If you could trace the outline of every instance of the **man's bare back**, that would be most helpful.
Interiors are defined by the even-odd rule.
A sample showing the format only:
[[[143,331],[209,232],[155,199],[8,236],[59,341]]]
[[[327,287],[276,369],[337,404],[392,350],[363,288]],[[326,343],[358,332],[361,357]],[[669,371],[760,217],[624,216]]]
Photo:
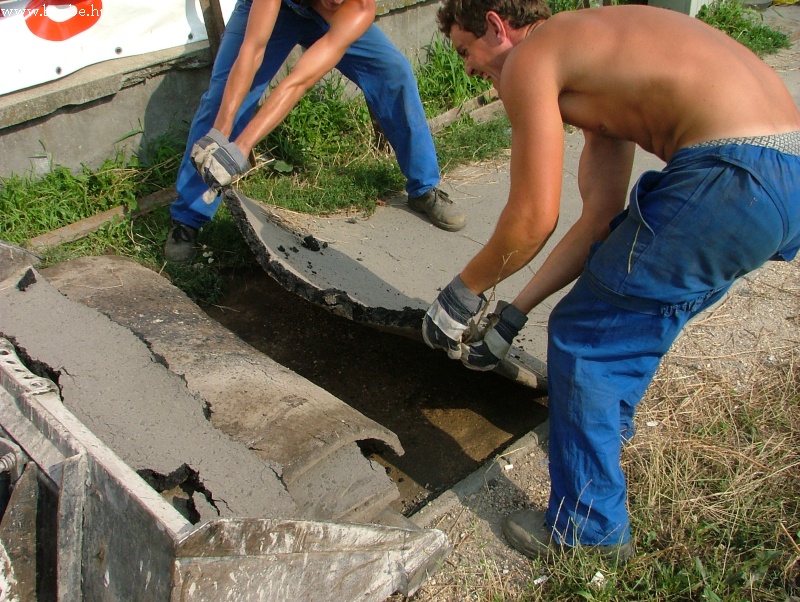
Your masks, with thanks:
[[[440,12],[440,28],[451,39],[469,74],[492,80],[503,101],[512,127],[511,184],[508,201],[493,235],[459,275],[472,292],[481,292],[524,266],[542,249],[558,222],[562,182],[564,121],[582,129],[585,140],[577,177],[583,203],[582,216],[565,235],[514,303],[525,312],[579,276],[592,242],[605,239],[611,219],[624,208],[636,144],[668,162],[679,149],[716,139],[781,134],[800,130],[800,114],[782,80],[752,52],[723,33],[694,18],[665,9],[635,5],[602,7],[550,15],[544,0],[519,0],[515,7],[498,0],[457,0],[447,0]],[[487,1],[498,9],[486,8]]]
[[[800,115],[790,95],[775,72],[748,50],[725,34],[698,20],[670,11],[630,5],[560,13],[537,25],[509,55],[503,71],[499,90],[505,101],[525,93],[529,107],[538,104],[529,94],[552,94],[550,86],[518,85],[521,77],[554,78],[558,86],[558,105],[564,122],[594,133],[632,141],[666,161],[680,148],[712,139],[783,133],[800,129]]]

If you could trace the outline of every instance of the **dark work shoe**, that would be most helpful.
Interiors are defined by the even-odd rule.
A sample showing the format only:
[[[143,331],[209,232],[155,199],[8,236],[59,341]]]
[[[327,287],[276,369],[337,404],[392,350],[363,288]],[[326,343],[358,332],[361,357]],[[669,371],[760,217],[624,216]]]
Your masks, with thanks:
[[[463,229],[466,223],[466,218],[464,214],[456,208],[453,202],[446,193],[437,188],[433,188],[419,197],[408,197],[408,204],[413,210],[426,214],[434,225],[442,229],[453,232]]]
[[[173,220],[172,225],[165,244],[164,250],[164,254],[167,261],[172,263],[183,264],[191,262],[196,253],[196,240],[198,230],[180,222]]]
[[[544,512],[532,510],[520,510],[506,516],[502,523],[502,532],[509,544],[518,551],[531,558],[547,558],[558,553],[560,546],[558,542],[554,540],[552,531],[546,523]]]
[[[511,546],[523,554],[531,558],[549,559],[571,548],[563,545],[554,539],[551,528],[546,524],[544,512],[533,510],[521,510],[508,515],[502,523],[502,532]],[[631,543],[606,546],[583,546],[584,550],[601,555],[608,560],[624,565],[633,555],[633,547]]]

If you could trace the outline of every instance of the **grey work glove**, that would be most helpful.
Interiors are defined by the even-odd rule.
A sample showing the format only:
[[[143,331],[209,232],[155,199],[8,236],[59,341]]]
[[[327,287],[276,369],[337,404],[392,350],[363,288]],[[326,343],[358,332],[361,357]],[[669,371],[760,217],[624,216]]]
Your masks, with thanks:
[[[470,327],[474,317],[482,308],[487,299],[482,295],[476,295],[468,289],[459,276],[456,276],[441,292],[428,310],[424,318],[422,328],[423,339],[430,348],[443,348],[451,359],[459,359],[461,355],[461,338]]]
[[[211,203],[219,194],[223,187],[230,185],[236,177],[248,171],[249,163],[247,158],[236,145],[216,129],[211,129],[208,134],[200,138],[192,147],[190,158],[197,172],[210,189],[202,198],[207,203]]]
[[[511,304],[502,301],[497,304],[494,313],[488,315],[486,323],[479,326],[478,334],[472,341],[462,344],[461,362],[469,369],[481,371],[491,370],[498,366],[507,356],[513,340],[527,322],[527,316]]]

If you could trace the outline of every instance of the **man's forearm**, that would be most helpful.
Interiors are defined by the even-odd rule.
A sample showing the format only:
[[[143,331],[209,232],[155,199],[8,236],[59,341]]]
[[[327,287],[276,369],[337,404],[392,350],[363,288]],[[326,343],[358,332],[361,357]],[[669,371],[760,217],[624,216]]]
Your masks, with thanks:
[[[229,137],[237,114],[245,97],[252,85],[255,74],[263,59],[263,54],[241,53],[235,62],[228,79],[214,124],[214,128]],[[241,149],[247,154],[250,149]]]
[[[255,116],[234,142],[247,154],[280,124],[299,101],[308,88],[301,83],[288,81],[284,79],[279,86],[272,90],[264,103],[257,112]]]
[[[495,231],[485,246],[469,262],[461,273],[461,277],[468,288],[477,294],[487,291],[526,265],[540,252],[555,228],[555,222],[546,224],[526,225],[524,221],[505,218],[502,216]]]
[[[516,272],[523,267],[535,256],[535,252],[525,251],[507,246],[495,249],[488,245],[471,259],[462,271],[460,275],[466,286],[476,294],[480,294],[490,289]]]
[[[579,219],[559,242],[536,273],[528,283],[518,294],[512,303],[516,308],[526,314],[551,295],[573,282],[581,273],[591,245],[595,241],[604,238],[607,231],[597,233],[596,225]]]

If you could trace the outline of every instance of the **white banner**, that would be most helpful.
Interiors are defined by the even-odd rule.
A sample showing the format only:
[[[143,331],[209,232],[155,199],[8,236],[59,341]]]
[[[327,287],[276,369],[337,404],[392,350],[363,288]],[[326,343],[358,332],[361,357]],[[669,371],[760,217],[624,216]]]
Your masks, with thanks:
[[[69,4],[62,0],[0,0],[0,47],[4,56],[0,63],[0,95],[30,87],[60,78],[89,65],[116,58],[133,56],[204,40],[207,36],[198,0],[73,0]],[[226,21],[233,8],[235,0],[220,0]]]

